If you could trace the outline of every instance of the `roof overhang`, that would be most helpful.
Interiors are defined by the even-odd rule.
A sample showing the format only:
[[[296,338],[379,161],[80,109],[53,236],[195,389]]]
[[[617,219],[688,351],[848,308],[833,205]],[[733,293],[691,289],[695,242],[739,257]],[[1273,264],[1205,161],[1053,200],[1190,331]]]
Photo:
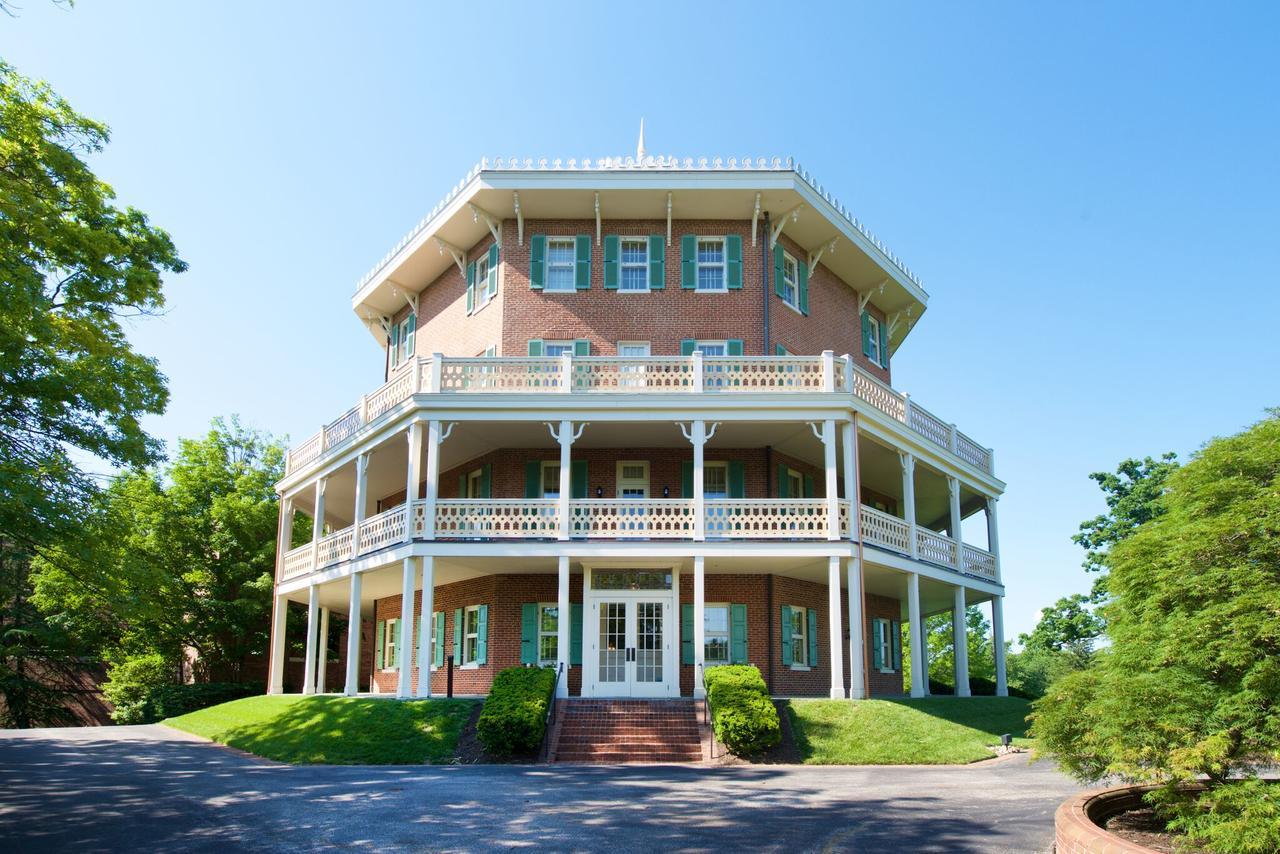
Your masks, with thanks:
[[[482,162],[361,281],[352,299],[353,308],[375,337],[382,341],[381,320],[404,308],[407,298],[422,291],[457,261],[449,248],[466,250],[490,233],[490,219],[523,221],[553,219],[650,220],[730,219],[754,221],[754,249],[769,245],[772,235],[765,230],[764,213],[770,214],[772,233],[779,230],[857,291],[891,318],[890,350],[896,350],[927,307],[928,294],[904,264],[799,167],[776,160],[742,168],[694,165],[692,161],[648,158],[643,164],[610,160],[581,165],[533,167],[530,161]]]

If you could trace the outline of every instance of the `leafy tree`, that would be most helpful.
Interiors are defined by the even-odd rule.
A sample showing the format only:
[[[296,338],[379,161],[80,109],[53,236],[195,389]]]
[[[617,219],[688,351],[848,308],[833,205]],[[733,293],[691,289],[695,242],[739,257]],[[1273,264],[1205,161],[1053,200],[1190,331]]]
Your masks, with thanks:
[[[118,466],[146,465],[157,458],[160,446],[139,427],[142,416],[163,412],[168,398],[164,377],[153,360],[134,352],[123,330],[122,319],[157,312],[162,308],[161,275],[186,269],[167,234],[152,226],[139,210],[115,207],[113,189],[95,177],[82,158],[102,150],[108,139],[107,127],[76,112],[45,84],[27,79],[0,60],[0,548],[5,556],[5,579],[0,588],[0,684],[6,707],[22,721],[39,721],[56,714],[59,690],[55,672],[75,666],[78,649],[65,632],[44,622],[28,605],[28,560],[38,549],[77,528],[95,490],[94,480],[75,461],[84,455]]]
[[[936,682],[954,686],[954,640],[951,613],[935,614],[926,619],[926,635],[929,660],[929,679]],[[966,611],[966,619],[969,671],[971,679],[981,679],[994,682],[994,658],[990,624],[977,606],[970,606]],[[910,687],[911,673],[910,651],[913,640],[909,627],[904,636],[902,661],[904,688]]]
[[[217,418],[203,440],[181,440],[176,458],[164,473],[143,469],[126,474],[99,495],[79,535],[44,551],[36,563],[36,602],[54,621],[100,636],[106,658],[118,664],[138,655],[156,654],[177,663],[188,649],[196,651],[197,676],[207,679],[238,681],[246,658],[267,650],[274,569],[278,504],[273,485],[283,474],[283,448],[269,437],[245,428],[233,418],[229,423]]]
[[[1280,409],[1241,434],[1209,443],[1187,464],[1168,473],[1155,512],[1107,549],[1110,601],[1102,608],[1112,646],[1098,653],[1093,666],[1062,679],[1034,707],[1034,730],[1043,750],[1083,781],[1111,775],[1163,786],[1152,799],[1173,822],[1215,851],[1272,851],[1280,849],[1280,816],[1275,789],[1252,782],[1259,768],[1280,760]],[[1189,793],[1178,786],[1200,778],[1209,782],[1207,794]]]
[[[1065,655],[1082,667],[1092,659],[1095,642],[1104,634],[1105,624],[1101,617],[1090,608],[1091,597],[1079,593],[1058,599],[1052,606],[1043,610],[1036,625],[1031,633],[1019,635],[1019,642],[1025,649]]]

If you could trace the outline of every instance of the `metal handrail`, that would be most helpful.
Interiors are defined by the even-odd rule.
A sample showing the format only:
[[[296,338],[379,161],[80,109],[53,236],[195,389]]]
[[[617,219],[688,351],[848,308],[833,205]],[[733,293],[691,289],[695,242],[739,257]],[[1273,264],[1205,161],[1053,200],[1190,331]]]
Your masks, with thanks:
[[[548,705],[548,709],[544,724],[544,733],[540,752],[541,760],[545,761],[549,758],[550,742],[550,736],[556,713],[558,693],[558,686],[564,670],[563,662],[557,662],[555,666],[555,676]]]

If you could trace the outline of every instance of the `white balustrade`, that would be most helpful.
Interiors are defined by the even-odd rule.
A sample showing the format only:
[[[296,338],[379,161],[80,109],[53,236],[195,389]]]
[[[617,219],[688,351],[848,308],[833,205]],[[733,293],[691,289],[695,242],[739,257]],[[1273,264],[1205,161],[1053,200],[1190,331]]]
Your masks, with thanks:
[[[570,532],[572,537],[607,538],[688,539],[692,537],[695,518],[693,501],[689,499],[577,499],[570,502]]]
[[[962,459],[980,470],[990,472],[992,468],[990,451],[977,443],[963,433],[958,433],[955,453]]]
[[[708,538],[739,539],[797,539],[826,538],[828,531],[827,506],[825,499],[712,499],[706,500],[706,534]]]
[[[997,581],[996,562],[994,555],[990,552],[967,544],[961,544],[962,562],[961,570],[966,573],[983,577],[993,581]]]
[[[416,377],[416,364],[412,360],[404,365],[390,380],[366,399],[366,418],[371,422],[412,396]]]
[[[440,392],[445,393],[470,393],[483,392],[528,393],[561,392],[563,385],[561,359],[557,357],[492,358],[488,357],[460,358],[445,358],[441,367]]]
[[[324,450],[329,450],[341,444],[356,434],[362,425],[359,405],[345,413],[323,429],[324,443]]]
[[[913,401],[910,411],[908,426],[933,443],[945,449],[950,449],[951,426]]]
[[[410,519],[410,523],[413,537],[425,537],[427,527],[426,500],[415,500],[411,502]]]
[[[899,422],[906,423],[906,397],[862,369],[854,367],[854,395],[873,406]]]
[[[918,554],[920,559],[952,568],[957,568],[956,551],[956,541],[947,537],[917,525],[916,531]]]
[[[703,390],[711,392],[822,392],[826,388],[822,357],[798,356],[753,357],[749,356],[707,356],[703,362]],[[843,378],[837,378],[837,388],[843,385]]]
[[[323,431],[317,433],[293,449],[289,451],[286,461],[286,471],[291,472],[321,456],[323,447]]]
[[[846,499],[840,499],[838,503],[839,513],[839,531],[841,539],[847,539],[852,535],[851,525],[850,500]]]
[[[572,388],[574,392],[593,393],[603,392],[626,393],[643,393],[688,392],[693,384],[693,374],[691,360],[685,357],[577,357],[572,361],[573,369]]]
[[[338,531],[334,532],[322,538],[318,544],[318,569],[326,566],[350,558],[352,547],[353,525]]]
[[[404,505],[402,504],[363,520],[360,524],[359,553],[363,555],[404,541],[406,518]]]
[[[312,569],[313,545],[309,543],[290,550],[284,556],[282,571],[282,580],[291,578],[309,573]]]
[[[910,553],[910,527],[906,521],[900,518],[864,505],[860,505],[860,521],[862,541],[880,546],[905,554]]]
[[[437,538],[508,538],[523,539],[556,537],[559,532],[558,500],[531,499],[519,500],[491,499],[453,499],[437,501],[435,527]]]

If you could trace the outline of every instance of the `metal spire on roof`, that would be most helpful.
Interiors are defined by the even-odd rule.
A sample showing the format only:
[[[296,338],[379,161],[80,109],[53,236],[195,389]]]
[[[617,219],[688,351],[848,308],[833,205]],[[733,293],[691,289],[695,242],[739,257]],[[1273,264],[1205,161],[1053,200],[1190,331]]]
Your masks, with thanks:
[[[639,138],[637,148],[637,161],[641,160],[645,157],[644,134],[644,120],[642,116],[640,124]]]

